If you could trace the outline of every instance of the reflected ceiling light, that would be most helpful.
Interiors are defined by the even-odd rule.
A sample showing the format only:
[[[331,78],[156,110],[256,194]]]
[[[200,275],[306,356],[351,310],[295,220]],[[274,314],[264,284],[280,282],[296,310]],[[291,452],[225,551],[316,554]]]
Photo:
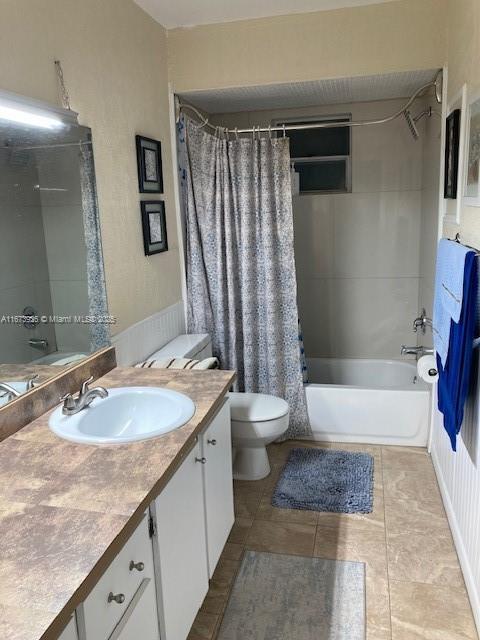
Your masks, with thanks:
[[[9,107],[0,103],[0,119],[25,125],[35,127],[49,129],[59,129],[66,125],[61,120],[55,117],[43,115],[22,109]]]

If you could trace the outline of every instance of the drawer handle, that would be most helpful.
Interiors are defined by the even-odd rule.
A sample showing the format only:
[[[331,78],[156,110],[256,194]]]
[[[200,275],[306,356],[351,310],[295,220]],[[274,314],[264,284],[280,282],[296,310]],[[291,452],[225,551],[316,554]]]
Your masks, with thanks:
[[[200,458],[196,457],[195,460],[197,462],[202,463],[200,464],[205,464],[207,461],[205,457]]]
[[[209,439],[208,438],[207,443],[213,445],[214,447],[217,443],[217,440],[215,439]]]
[[[125,595],[121,593],[119,594],[115,594],[111,591],[108,596],[108,603],[115,602],[118,604],[123,604],[125,600]]]
[[[129,570],[132,571],[135,569],[136,570],[140,572],[142,572],[144,569],[144,564],[143,562],[139,562],[135,563],[134,561],[131,561],[129,565]]]

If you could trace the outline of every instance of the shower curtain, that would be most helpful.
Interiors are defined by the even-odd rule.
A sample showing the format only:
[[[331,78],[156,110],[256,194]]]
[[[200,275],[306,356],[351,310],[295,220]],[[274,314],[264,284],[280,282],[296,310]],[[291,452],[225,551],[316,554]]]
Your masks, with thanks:
[[[188,331],[192,333],[209,333],[212,337],[213,350],[224,368],[237,370],[237,388],[241,391],[267,393],[285,398],[290,406],[290,425],[285,437],[293,438],[311,433],[308,420],[300,359],[293,238],[293,223],[290,172],[289,142],[287,138],[241,139],[227,140],[219,129],[218,135],[210,135],[189,118],[182,116],[179,126],[179,167],[186,227],[187,257],[187,313]]]

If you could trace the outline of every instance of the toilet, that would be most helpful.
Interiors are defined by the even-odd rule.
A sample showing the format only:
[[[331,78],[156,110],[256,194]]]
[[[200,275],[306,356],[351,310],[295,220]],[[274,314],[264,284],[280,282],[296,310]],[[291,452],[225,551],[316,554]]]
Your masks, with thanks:
[[[266,445],[277,439],[287,430],[289,422],[289,407],[286,401],[275,396],[257,393],[245,393],[229,392],[231,412],[232,439],[234,451],[233,478],[239,480],[258,480],[267,476],[270,472],[270,465],[266,449]]]
[[[231,411],[231,424],[234,461],[233,466],[233,478],[240,480],[258,480],[267,476],[270,472],[270,466],[266,449],[266,445],[276,440],[287,430],[289,422],[289,407],[286,401],[276,396],[257,393],[231,392],[229,395]],[[201,360],[212,356],[211,339],[208,334],[190,334],[178,336],[156,351],[148,356],[148,359],[160,359],[172,357],[181,357]]]

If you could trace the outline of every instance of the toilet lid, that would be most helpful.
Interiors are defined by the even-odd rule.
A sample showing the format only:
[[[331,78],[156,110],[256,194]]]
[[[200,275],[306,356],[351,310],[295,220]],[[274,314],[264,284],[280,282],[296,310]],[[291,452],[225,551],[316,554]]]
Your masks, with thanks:
[[[265,394],[253,393],[243,393],[231,392],[229,394],[232,420],[247,422],[274,420],[288,414],[289,410],[288,403],[284,400],[275,396]]]

